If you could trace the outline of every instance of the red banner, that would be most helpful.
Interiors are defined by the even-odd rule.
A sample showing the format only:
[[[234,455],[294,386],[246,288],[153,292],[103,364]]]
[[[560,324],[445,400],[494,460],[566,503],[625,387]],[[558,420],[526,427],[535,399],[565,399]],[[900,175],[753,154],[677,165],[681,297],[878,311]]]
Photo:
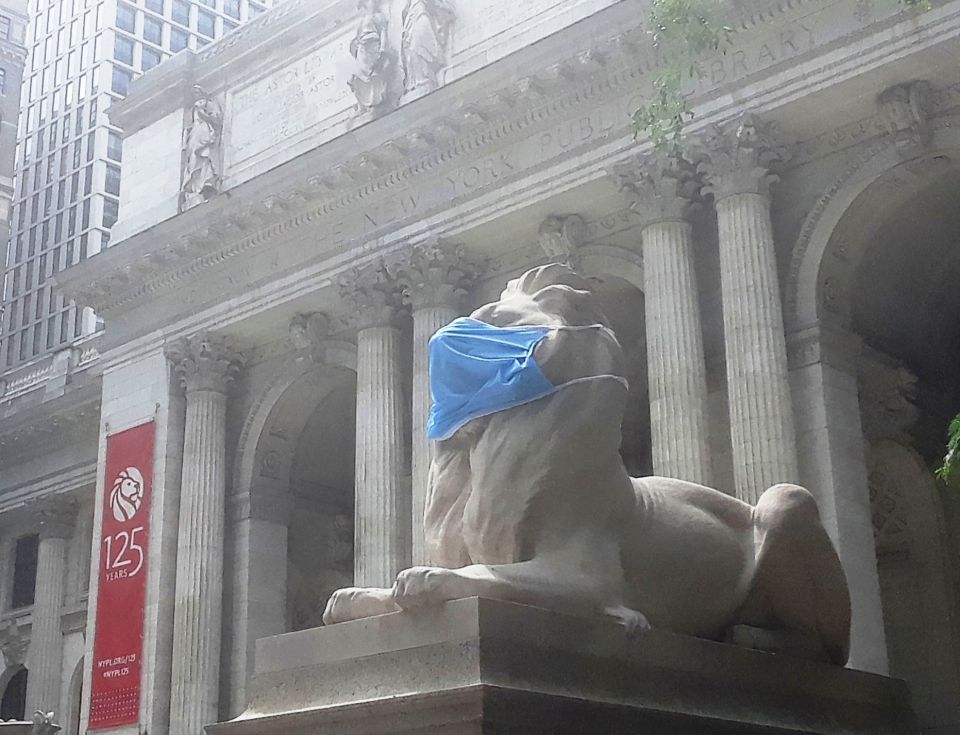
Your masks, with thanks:
[[[102,729],[138,723],[143,645],[150,501],[152,484],[155,424],[151,422],[107,437],[104,499],[101,508],[102,520],[91,698],[89,730]]]

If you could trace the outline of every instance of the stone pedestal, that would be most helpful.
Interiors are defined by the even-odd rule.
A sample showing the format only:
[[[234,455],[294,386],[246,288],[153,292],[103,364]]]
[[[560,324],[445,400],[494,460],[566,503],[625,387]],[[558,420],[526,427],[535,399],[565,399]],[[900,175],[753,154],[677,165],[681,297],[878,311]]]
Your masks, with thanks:
[[[226,472],[226,404],[228,387],[239,367],[240,358],[225,339],[208,333],[182,341],[168,351],[186,387],[186,408],[175,597],[170,731],[187,735],[201,732],[204,724],[218,719],[222,613]]]
[[[620,626],[606,620],[576,618],[535,608],[474,598],[454,602],[434,610],[395,614],[259,640],[249,710],[234,721],[207,727],[208,735],[296,735],[321,732],[343,733],[602,733],[606,735],[646,733],[716,735],[771,734],[904,735],[918,733],[904,683],[878,676],[656,631],[629,637]]]

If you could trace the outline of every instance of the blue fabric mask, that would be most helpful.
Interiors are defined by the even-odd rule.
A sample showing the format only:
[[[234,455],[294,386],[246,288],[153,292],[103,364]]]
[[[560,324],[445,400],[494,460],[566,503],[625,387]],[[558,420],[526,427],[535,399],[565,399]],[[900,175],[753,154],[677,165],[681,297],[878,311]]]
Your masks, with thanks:
[[[430,387],[433,403],[427,426],[427,437],[437,440],[446,439],[471,420],[542,398],[555,391],[557,387],[543,373],[533,355],[536,346],[555,328],[543,326],[498,327],[470,318],[459,318],[437,332],[429,342],[429,365]]]

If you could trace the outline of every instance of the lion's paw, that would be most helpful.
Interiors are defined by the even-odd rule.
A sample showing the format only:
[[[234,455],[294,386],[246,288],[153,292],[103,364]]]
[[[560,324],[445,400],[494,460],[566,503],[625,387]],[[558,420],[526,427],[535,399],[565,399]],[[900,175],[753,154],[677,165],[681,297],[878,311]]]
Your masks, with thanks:
[[[611,617],[619,623],[624,629],[628,636],[632,636],[637,635],[651,629],[651,625],[645,616],[641,613],[625,606],[611,606],[604,610],[605,615]]]
[[[414,567],[403,571],[398,575],[392,591],[393,600],[399,607],[406,609],[440,604],[452,599],[448,593],[449,583],[455,580],[456,576],[452,570],[433,567]]]
[[[323,616],[324,625],[329,625],[398,611],[392,599],[391,590],[386,589],[350,587],[335,591],[327,602]]]

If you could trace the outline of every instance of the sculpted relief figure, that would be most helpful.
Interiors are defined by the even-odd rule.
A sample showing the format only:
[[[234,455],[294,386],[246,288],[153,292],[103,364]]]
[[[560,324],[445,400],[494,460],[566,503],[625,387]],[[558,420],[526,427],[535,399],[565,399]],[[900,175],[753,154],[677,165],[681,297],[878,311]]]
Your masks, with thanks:
[[[439,86],[439,76],[446,63],[447,48],[450,34],[456,16],[449,0],[407,0],[402,15],[403,24],[401,46],[404,80],[404,93],[410,98],[420,97]]]
[[[223,113],[219,103],[196,84],[193,88],[194,99],[183,137],[183,168],[180,201],[180,210],[184,211],[211,198],[220,191],[221,179],[220,163],[223,126]]]
[[[362,113],[380,110],[387,104],[390,93],[391,80],[395,64],[388,47],[388,20],[381,7],[381,0],[361,0],[358,4],[358,9],[364,14],[350,45],[350,52],[356,62],[348,83],[357,100],[357,110]]]
[[[553,264],[534,269],[508,284],[500,299],[443,328],[431,339],[431,380],[434,403],[428,432],[437,442],[429,479],[425,524],[430,566],[401,571],[392,589],[349,588],[336,592],[326,607],[324,622],[332,623],[473,596],[501,599],[578,614],[612,616],[633,631],[651,626],[844,664],[848,654],[850,603],[845,577],[836,553],[820,521],[816,501],[805,488],[784,484],[769,488],[754,507],[718,491],[689,482],[661,477],[631,478],[618,452],[627,393],[625,357],[586,281],[564,265]]]

